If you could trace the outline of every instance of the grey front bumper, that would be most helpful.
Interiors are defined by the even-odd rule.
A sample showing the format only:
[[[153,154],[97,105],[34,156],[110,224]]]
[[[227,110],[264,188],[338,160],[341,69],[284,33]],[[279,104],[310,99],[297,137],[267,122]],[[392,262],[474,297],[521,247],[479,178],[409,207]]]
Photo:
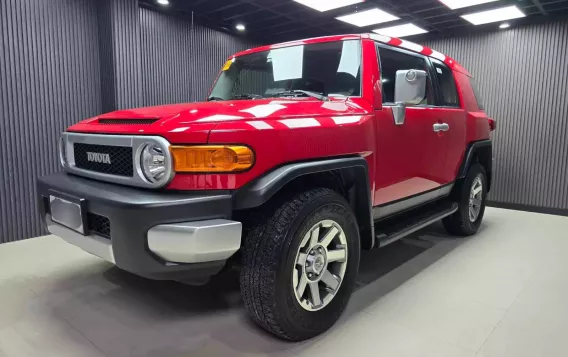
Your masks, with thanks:
[[[42,218],[50,232],[88,252],[115,264],[120,268],[145,277],[162,280],[189,280],[206,278],[219,272],[231,256],[240,249],[242,224],[231,219],[232,209],[231,195],[225,192],[210,193],[150,191],[96,181],[63,173],[41,177],[38,182],[39,205]],[[108,218],[110,227],[108,238],[100,234],[89,226],[84,236],[53,221],[49,209],[49,195],[69,195],[86,200],[88,214]]]

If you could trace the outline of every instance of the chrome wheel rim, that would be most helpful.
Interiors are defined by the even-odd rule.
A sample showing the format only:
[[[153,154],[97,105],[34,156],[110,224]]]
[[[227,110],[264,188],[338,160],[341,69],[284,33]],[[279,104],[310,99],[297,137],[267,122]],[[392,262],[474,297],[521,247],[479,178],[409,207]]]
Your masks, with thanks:
[[[471,222],[475,222],[477,219],[481,210],[482,203],[482,199],[483,187],[482,178],[479,176],[474,179],[470,192],[469,203],[469,218]]]
[[[295,264],[292,276],[292,285],[297,301],[305,310],[312,311],[320,310],[329,304],[338,292],[345,275],[347,264],[347,241],[344,231],[338,223],[332,220],[323,220],[314,225],[305,235],[302,240],[295,259]]]

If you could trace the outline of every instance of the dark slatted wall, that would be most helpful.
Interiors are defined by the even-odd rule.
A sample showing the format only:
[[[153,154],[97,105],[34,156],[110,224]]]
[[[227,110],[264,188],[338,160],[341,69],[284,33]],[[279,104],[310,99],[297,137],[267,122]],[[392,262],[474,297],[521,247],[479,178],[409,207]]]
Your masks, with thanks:
[[[141,58],[140,43],[140,25],[138,17],[138,4],[136,0],[90,0],[97,4],[98,16],[99,53],[96,54],[100,57],[101,69],[101,85],[103,89],[102,98],[103,112],[113,111],[111,110],[138,107],[142,104]]]
[[[116,109],[121,109],[139,107],[142,103],[141,57],[142,55],[140,45],[140,25],[138,15],[138,2],[131,0],[110,0],[113,13],[114,49],[114,55],[116,71],[116,87],[117,105]]]
[[[544,24],[497,32],[431,41],[425,44],[456,59],[466,67],[476,78],[484,99],[487,113],[497,120],[497,130],[494,135],[494,185],[489,199],[498,203],[527,205],[556,209],[568,209],[568,22],[552,22]]]
[[[191,79],[192,75],[190,59],[191,47],[191,22],[178,20],[141,7],[139,11],[141,28],[141,45],[144,55],[142,59],[143,74],[142,78],[143,98],[145,105],[150,105],[186,102],[191,101]]]
[[[59,167],[56,155],[56,147],[59,134],[69,125],[79,120],[99,113],[101,109],[96,9],[93,0],[0,0],[0,149],[2,164],[0,168],[0,243],[42,234],[35,203],[35,180],[38,176],[57,171]]]
[[[234,36],[197,25],[192,26],[190,20],[171,17],[140,7],[140,13],[143,62],[143,83],[144,105],[151,105],[181,102],[200,101],[206,98],[211,85],[227,58],[231,54],[256,46]]]

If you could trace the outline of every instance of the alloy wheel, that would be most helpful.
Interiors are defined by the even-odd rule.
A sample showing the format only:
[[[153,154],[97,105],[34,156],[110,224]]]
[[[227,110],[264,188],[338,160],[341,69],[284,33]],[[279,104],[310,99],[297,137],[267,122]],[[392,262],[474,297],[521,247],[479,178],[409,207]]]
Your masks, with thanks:
[[[332,220],[324,220],[315,224],[304,236],[301,243],[296,256],[292,282],[297,301],[305,310],[312,311],[320,310],[329,304],[338,292],[346,272],[347,264],[347,241],[344,231],[338,223]]]
[[[481,210],[482,202],[483,187],[482,178],[478,175],[473,181],[470,192],[469,203],[469,218],[471,222],[475,222],[477,219]]]

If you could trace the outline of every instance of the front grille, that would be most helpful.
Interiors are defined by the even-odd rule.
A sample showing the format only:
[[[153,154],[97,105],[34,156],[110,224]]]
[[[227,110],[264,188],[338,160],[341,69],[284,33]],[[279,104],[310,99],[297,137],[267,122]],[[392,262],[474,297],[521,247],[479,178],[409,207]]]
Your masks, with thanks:
[[[74,152],[75,166],[81,169],[114,175],[133,177],[132,147],[96,145],[79,143],[74,143]],[[90,161],[88,153],[101,154],[108,154],[108,159],[110,159],[110,163],[106,160],[102,160],[100,155]]]
[[[98,122],[99,124],[110,125],[149,125],[154,123],[159,119],[99,119]]]
[[[110,221],[107,217],[92,213],[89,212],[87,218],[89,231],[96,234],[109,239],[111,238],[111,232]]]

